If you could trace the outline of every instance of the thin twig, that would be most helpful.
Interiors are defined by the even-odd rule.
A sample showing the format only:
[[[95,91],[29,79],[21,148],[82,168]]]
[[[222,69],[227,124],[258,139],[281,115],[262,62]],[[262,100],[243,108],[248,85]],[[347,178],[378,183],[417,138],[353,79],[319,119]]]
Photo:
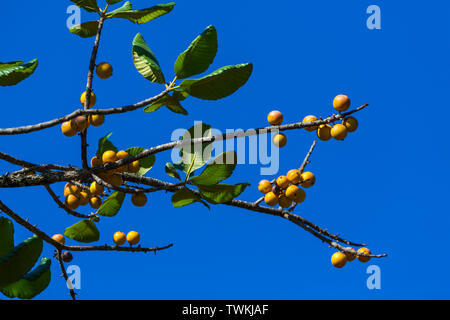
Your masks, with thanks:
[[[63,209],[64,210],[69,214],[78,218],[87,219],[91,218],[91,217],[95,216],[95,214],[87,215],[81,214],[67,207],[58,197],[50,187],[51,186],[46,185],[44,186],[52,198],[58,206],[58,207]]]
[[[72,300],[76,301],[76,294],[70,281],[69,280],[66,270],[63,263],[62,256],[62,252],[60,249],[56,249],[56,257],[59,263],[62,273],[62,275],[65,280],[65,282],[68,287],[70,296],[71,296]]]

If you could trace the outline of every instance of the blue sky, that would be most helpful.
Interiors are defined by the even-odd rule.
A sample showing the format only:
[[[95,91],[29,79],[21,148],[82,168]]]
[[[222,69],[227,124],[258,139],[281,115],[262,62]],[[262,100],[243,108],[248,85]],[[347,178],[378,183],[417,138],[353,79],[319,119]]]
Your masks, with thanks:
[[[147,207],[138,209],[127,204],[117,217],[100,221],[101,243],[111,243],[114,231],[140,231],[144,247],[174,243],[174,248],[157,254],[76,253],[74,261],[82,270],[82,288],[78,292],[81,299],[449,299],[447,237],[449,222],[449,174],[448,128],[437,120],[448,111],[450,36],[449,28],[450,2],[421,4],[403,1],[285,1],[281,4],[267,1],[178,1],[172,13],[147,24],[135,25],[125,21],[106,21],[98,61],[109,61],[114,67],[114,77],[108,80],[93,79],[98,108],[118,106],[136,102],[160,92],[161,87],[144,79],[134,68],[131,57],[131,42],[137,32],[141,32],[158,58],[167,78],[172,78],[174,60],[207,25],[214,24],[219,33],[219,53],[210,71],[225,65],[252,62],[255,70],[248,84],[232,96],[215,103],[191,98],[184,102],[190,116],[176,115],[164,109],[147,115],[141,111],[108,117],[104,126],[89,131],[89,155],[94,155],[98,138],[113,130],[112,140],[121,149],[136,146],[148,147],[170,141],[172,129],[189,127],[199,119],[221,130],[232,128],[254,128],[265,126],[267,113],[274,109],[282,110],[286,123],[300,121],[307,114],[326,116],[333,112],[331,102],[335,95],[346,92],[352,99],[354,107],[368,102],[371,106],[357,115],[361,127],[344,141],[319,142],[309,167],[316,175],[318,181],[296,213],[350,240],[367,243],[374,253],[388,253],[390,257],[365,264],[354,261],[342,269],[333,268],[329,261],[333,250],[296,226],[282,219],[226,206],[216,206],[210,211],[197,204],[181,209],[172,208],[169,194],[151,195]],[[1,61],[39,59],[39,67],[33,76],[19,85],[0,89],[3,110],[0,124],[2,128],[40,122],[64,115],[79,107],[79,96],[84,90],[93,39],[82,39],[69,33],[66,27],[68,1],[25,3],[18,1],[3,8]],[[0,136],[0,150],[33,162],[80,165],[79,138],[66,138],[55,128],[20,136]],[[43,187],[1,191],[0,200],[50,234],[61,233],[77,220],[57,209]],[[299,166],[315,136],[305,131],[289,131],[287,145],[280,153],[280,174]],[[229,182],[252,182],[241,198],[252,201],[260,196],[256,184],[261,179],[258,165],[240,165]],[[55,262],[52,283],[39,299],[69,299]],[[368,30],[366,8],[373,4],[381,6],[382,30]],[[381,267],[381,290],[368,290],[366,269],[371,263]],[[170,153],[159,154],[150,175],[165,180],[164,165],[170,159]],[[16,225],[16,243],[31,233]],[[151,1],[134,0],[135,9],[155,4]],[[2,163],[1,171],[13,171],[16,167]],[[83,12],[82,22],[96,17]],[[52,255],[52,247],[45,245],[45,255]],[[62,195],[63,183],[54,187]]]

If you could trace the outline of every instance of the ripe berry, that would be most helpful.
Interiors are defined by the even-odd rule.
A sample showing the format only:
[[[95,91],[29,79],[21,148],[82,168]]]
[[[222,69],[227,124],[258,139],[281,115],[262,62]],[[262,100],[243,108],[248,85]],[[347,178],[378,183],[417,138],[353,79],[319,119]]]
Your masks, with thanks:
[[[103,163],[111,162],[115,162],[117,160],[116,157],[116,152],[115,152],[112,150],[108,150],[103,153],[102,158]]]
[[[116,158],[118,160],[122,160],[128,158],[129,156],[128,152],[122,150],[118,152],[117,151]],[[126,165],[127,166],[122,166],[118,168],[117,169],[118,172],[125,172],[127,170],[128,166]]]
[[[96,95],[92,92],[91,91],[90,106],[89,104],[88,109],[92,108],[96,103]],[[84,107],[86,96],[86,92],[83,92],[83,93],[80,98],[80,102],[83,107]]]
[[[61,257],[62,261],[67,262],[65,263],[70,263],[73,259],[73,255],[69,252],[65,251],[61,254]]]
[[[281,176],[277,178],[276,182],[278,186],[282,189],[286,189],[289,185],[289,181],[286,176]]]
[[[126,241],[126,237],[125,233],[121,232],[116,232],[113,236],[113,240],[116,245],[119,246],[124,245]]]
[[[100,159],[96,156],[94,156],[91,160],[91,167],[95,168],[96,167],[102,166],[103,164],[102,160]]]
[[[337,140],[343,140],[346,138],[347,134],[347,129],[344,125],[340,124],[335,124],[331,130],[331,136]]]
[[[333,106],[337,111],[341,112],[345,111],[349,108],[351,103],[349,98],[348,97],[348,96],[342,94],[337,96],[336,96],[333,101]]]
[[[111,77],[113,73],[113,69],[111,65],[109,63],[103,62],[99,64],[96,69],[96,72],[99,78],[103,79],[107,79]]]
[[[292,200],[284,195],[281,195],[278,200],[279,202],[280,207],[284,209],[287,208],[289,208],[292,204]]]
[[[90,187],[90,191],[92,195],[99,195],[103,194],[104,190],[104,189],[103,185],[100,184],[94,181],[94,182],[91,183]]]
[[[52,236],[52,239],[57,242],[63,245],[65,244],[65,239],[63,235],[59,234],[56,234]]]
[[[359,248],[357,252],[362,254],[366,254],[370,255],[371,253],[371,251],[367,248]],[[369,261],[370,259],[370,257],[362,256],[357,256],[357,259],[361,262],[365,263]]]
[[[273,138],[273,144],[277,147],[281,148],[285,146],[287,142],[287,138],[284,134],[280,133],[277,133]]]
[[[295,198],[291,199],[298,204],[299,204],[305,201],[306,197],[306,194],[304,190],[300,188],[298,188],[298,190],[295,195]]]
[[[105,116],[102,114],[94,114],[89,116],[89,123],[93,125],[94,127],[98,127],[102,125],[103,124],[105,120]]]
[[[318,120],[316,119],[318,118],[313,115],[309,115],[305,117],[302,122],[305,123],[307,123],[312,122]],[[317,128],[317,126],[309,126],[304,128],[306,129],[306,130],[311,132],[316,130]]]
[[[347,261],[346,255],[343,253],[338,251],[333,254],[331,258],[331,262],[335,267],[340,268],[344,267],[346,265]]]
[[[321,124],[317,130],[317,136],[319,139],[323,141],[327,141],[331,139],[331,126],[327,124]]]
[[[129,244],[131,245],[135,245],[139,243],[140,241],[140,236],[138,232],[132,231],[128,233],[126,238]]]
[[[279,125],[281,125],[283,121],[283,115],[280,111],[274,110],[269,113],[267,118],[269,123],[270,124],[274,126]]]
[[[264,199],[267,205],[272,206],[273,206],[277,205],[278,201],[278,197],[272,192],[270,192],[265,195]]]
[[[67,183],[64,188],[64,196],[66,197],[70,194],[78,195],[79,193],[79,188],[75,185],[71,183]]]
[[[81,115],[71,120],[71,126],[77,130],[78,132],[82,132],[86,130],[89,126],[90,125],[86,117],[86,116]]]
[[[65,121],[67,122],[63,122],[61,126],[61,130],[64,135],[68,137],[72,137],[76,135],[77,134],[77,130],[71,126],[71,121]]]
[[[93,196],[92,198],[91,196],[89,203],[90,201],[90,204],[93,209],[97,209],[101,207],[102,202],[101,198],[97,196]]]
[[[140,168],[140,165],[139,160],[137,160],[133,162],[128,165],[127,171],[130,173],[135,173],[139,172]]]
[[[261,180],[258,186],[259,191],[265,194],[272,191],[272,185],[270,181],[266,180]]]
[[[351,247],[350,247],[345,248],[349,250],[354,253],[353,254],[351,253],[344,252],[345,256],[346,254],[347,261],[351,262],[352,261],[356,258],[356,250],[355,250]]]
[[[303,189],[301,189],[295,185],[290,185],[286,190],[286,196],[293,201],[297,202],[295,203],[299,203],[303,202],[306,196],[306,195]]]
[[[357,119],[351,116],[349,116],[343,120],[343,124],[347,129],[348,132],[352,132],[356,131],[358,127],[358,123]]]
[[[293,169],[289,171],[286,176],[290,183],[295,184],[295,185],[299,184],[301,180],[300,171],[297,169]]]
[[[76,210],[79,206],[80,204],[80,200],[77,196],[73,194],[69,194],[66,198],[65,200],[65,204],[68,208],[72,210]]]
[[[301,181],[300,185],[305,188],[307,188],[311,187],[315,184],[316,180],[315,175],[311,172],[305,172],[301,174]]]
[[[146,205],[147,201],[147,196],[143,193],[134,193],[131,199],[133,204],[137,207],[142,207]]]
[[[87,206],[85,205],[89,204],[90,196],[88,193],[89,192],[82,191],[79,193],[80,205],[83,206]]]

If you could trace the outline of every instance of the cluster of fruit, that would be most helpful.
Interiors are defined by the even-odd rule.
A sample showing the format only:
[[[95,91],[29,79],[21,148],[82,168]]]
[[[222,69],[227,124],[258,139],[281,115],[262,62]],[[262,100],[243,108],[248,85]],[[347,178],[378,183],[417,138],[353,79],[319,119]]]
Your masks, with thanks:
[[[265,194],[264,200],[268,206],[276,206],[278,203],[281,208],[287,208],[291,207],[293,203],[300,204],[305,200],[306,196],[305,192],[299,185],[304,188],[310,188],[315,184],[316,180],[315,175],[311,172],[306,172],[300,173],[299,169],[293,169],[288,172],[286,176],[280,176],[276,179],[274,184],[267,180],[261,180],[258,186],[259,191]]]
[[[95,114],[87,116],[81,115],[71,120],[62,123],[61,128],[62,133],[67,137],[71,137],[75,136],[78,132],[82,132],[87,129],[91,125],[97,127],[102,125],[105,120],[105,116],[101,114]],[[102,79],[106,79],[112,76],[113,71],[112,66],[108,63],[103,62],[98,65],[96,71],[97,75]],[[96,103],[96,96],[92,91],[90,95],[90,100],[88,108],[92,108]],[[80,98],[80,103],[84,108],[87,93],[83,92]]]
[[[90,190],[80,188],[76,185],[72,183],[67,183],[64,188],[65,204],[68,208],[72,210],[76,210],[80,206],[85,206],[90,204],[93,209],[98,209],[101,205],[102,201],[100,196],[103,192],[102,189],[100,193],[100,188],[96,189],[91,186]]]
[[[356,258],[361,262],[365,263],[369,261],[371,257],[365,256],[358,256],[355,254],[345,252],[345,253],[339,251],[337,252],[336,252],[332,255],[331,260],[332,265],[338,268],[341,268],[345,266],[347,262],[351,262],[352,261]],[[357,252],[362,254],[370,255],[371,253],[369,249],[367,248],[360,248]],[[349,247],[345,249],[347,249],[352,252],[356,253],[354,249],[350,247]]]
[[[63,262],[70,263],[73,259],[73,255],[69,252],[67,251],[65,251],[61,253],[61,259]],[[65,243],[65,239],[63,235],[59,234],[56,234],[51,238],[55,241],[60,243],[64,245]]]

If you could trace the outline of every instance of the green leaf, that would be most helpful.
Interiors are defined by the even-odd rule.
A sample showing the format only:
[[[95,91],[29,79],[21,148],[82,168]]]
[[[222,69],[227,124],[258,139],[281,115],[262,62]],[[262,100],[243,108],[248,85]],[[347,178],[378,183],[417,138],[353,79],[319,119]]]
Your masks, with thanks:
[[[25,63],[22,61],[17,61],[5,63],[0,63],[0,86],[12,86],[17,84],[27,78],[33,74],[38,65],[38,61],[39,60],[35,59]]]
[[[124,0],[106,0],[107,4],[112,5],[116,4]]]
[[[242,183],[235,185],[220,184],[212,185],[198,185],[199,190],[202,197],[207,201],[212,204],[221,204],[229,202],[239,196],[250,184],[246,183]]]
[[[158,83],[163,84],[165,83],[165,79],[159,64],[155,56],[149,47],[140,33],[138,33],[134,39],[132,44],[132,48],[133,58],[134,64],[139,73],[145,77],[149,81]]]
[[[90,21],[71,27],[69,30],[70,32],[79,36],[83,38],[87,38],[91,37],[96,36],[99,22],[97,21]]]
[[[95,223],[90,220],[83,220],[65,229],[64,234],[67,237],[76,241],[84,243],[91,243],[99,240],[100,235]]]
[[[70,0],[74,3],[79,7],[84,9],[89,12],[98,12],[99,10],[98,5],[96,0]]]
[[[210,74],[202,78],[185,80],[180,84],[181,89],[185,91],[192,96],[206,100],[217,100],[229,96],[235,92],[247,82],[252,73],[253,65],[249,63],[230,66],[228,66],[221,68]]]
[[[149,8],[138,10],[132,10],[131,3],[127,2],[120,8],[107,14],[106,17],[109,18],[121,18],[126,19],[134,23],[138,24],[142,24],[148,22],[166,14],[170,12],[174,7],[176,3],[160,4]]]
[[[149,113],[155,112],[163,106],[165,106],[171,111],[175,113],[184,114],[182,115],[187,115],[188,113],[181,105],[177,99],[168,94],[160,98],[145,108],[144,107],[144,112]]]
[[[176,89],[173,93],[173,97],[179,101],[183,101],[184,100],[188,97],[189,97],[189,94],[187,92],[181,91],[176,91]]]
[[[12,251],[14,248],[14,227],[12,221],[6,218],[2,217],[0,217],[0,258]]]
[[[34,269],[34,270],[23,277],[23,278],[16,282],[8,285],[4,287],[0,290],[4,295],[10,298],[28,299],[32,299],[44,291],[48,286],[50,282],[51,278],[51,273],[50,269],[51,265],[51,260],[48,258],[42,258],[39,266]]]
[[[174,178],[181,180],[181,178],[179,174],[172,163],[168,162],[165,166],[165,170],[166,174]]]
[[[0,258],[0,288],[19,280],[32,269],[34,265],[37,261],[42,251],[43,245],[43,241],[38,236],[34,235],[33,236],[24,241],[13,249],[11,252]]]
[[[205,72],[212,63],[217,53],[218,48],[217,35],[215,27],[211,25],[206,28],[190,45],[187,50],[180,54],[175,63],[175,73],[178,79],[183,79]]]
[[[152,168],[156,160],[156,156],[152,154],[142,159],[139,159],[140,169],[138,173],[136,174],[143,176]],[[140,147],[133,147],[126,150],[127,152],[130,156],[134,156],[141,153],[147,149]]]
[[[237,156],[235,151],[228,151],[216,157],[212,163],[208,165],[200,175],[192,178],[189,182],[199,185],[215,185],[231,176],[236,166],[237,162]]]
[[[113,217],[117,215],[121,208],[123,204],[125,197],[125,193],[118,191],[120,192],[115,192],[108,197],[102,204],[98,210],[97,213],[99,215],[109,217]]]
[[[181,163],[176,164],[176,167],[181,167],[184,172],[188,171],[193,159],[195,154],[195,160],[191,169],[193,171],[194,171],[202,167],[210,160],[212,151],[212,142],[207,143],[200,143],[196,144],[188,143],[185,145],[181,146],[180,153],[181,159]],[[210,126],[201,122],[198,123],[188,130],[185,133],[180,140],[187,140],[200,138],[207,137],[211,137],[212,133],[211,126]]]
[[[199,202],[203,204],[209,209],[211,208],[208,204],[201,200],[201,198],[191,190],[187,188],[183,188],[174,193],[172,197],[172,203],[174,207],[183,207],[191,204],[197,202]]]
[[[104,152],[110,150],[115,151],[113,152],[118,152],[118,149],[114,145],[109,139],[110,137],[113,133],[111,132],[104,137],[100,139],[99,140],[98,145],[98,149],[96,155],[97,157],[101,159]]]

